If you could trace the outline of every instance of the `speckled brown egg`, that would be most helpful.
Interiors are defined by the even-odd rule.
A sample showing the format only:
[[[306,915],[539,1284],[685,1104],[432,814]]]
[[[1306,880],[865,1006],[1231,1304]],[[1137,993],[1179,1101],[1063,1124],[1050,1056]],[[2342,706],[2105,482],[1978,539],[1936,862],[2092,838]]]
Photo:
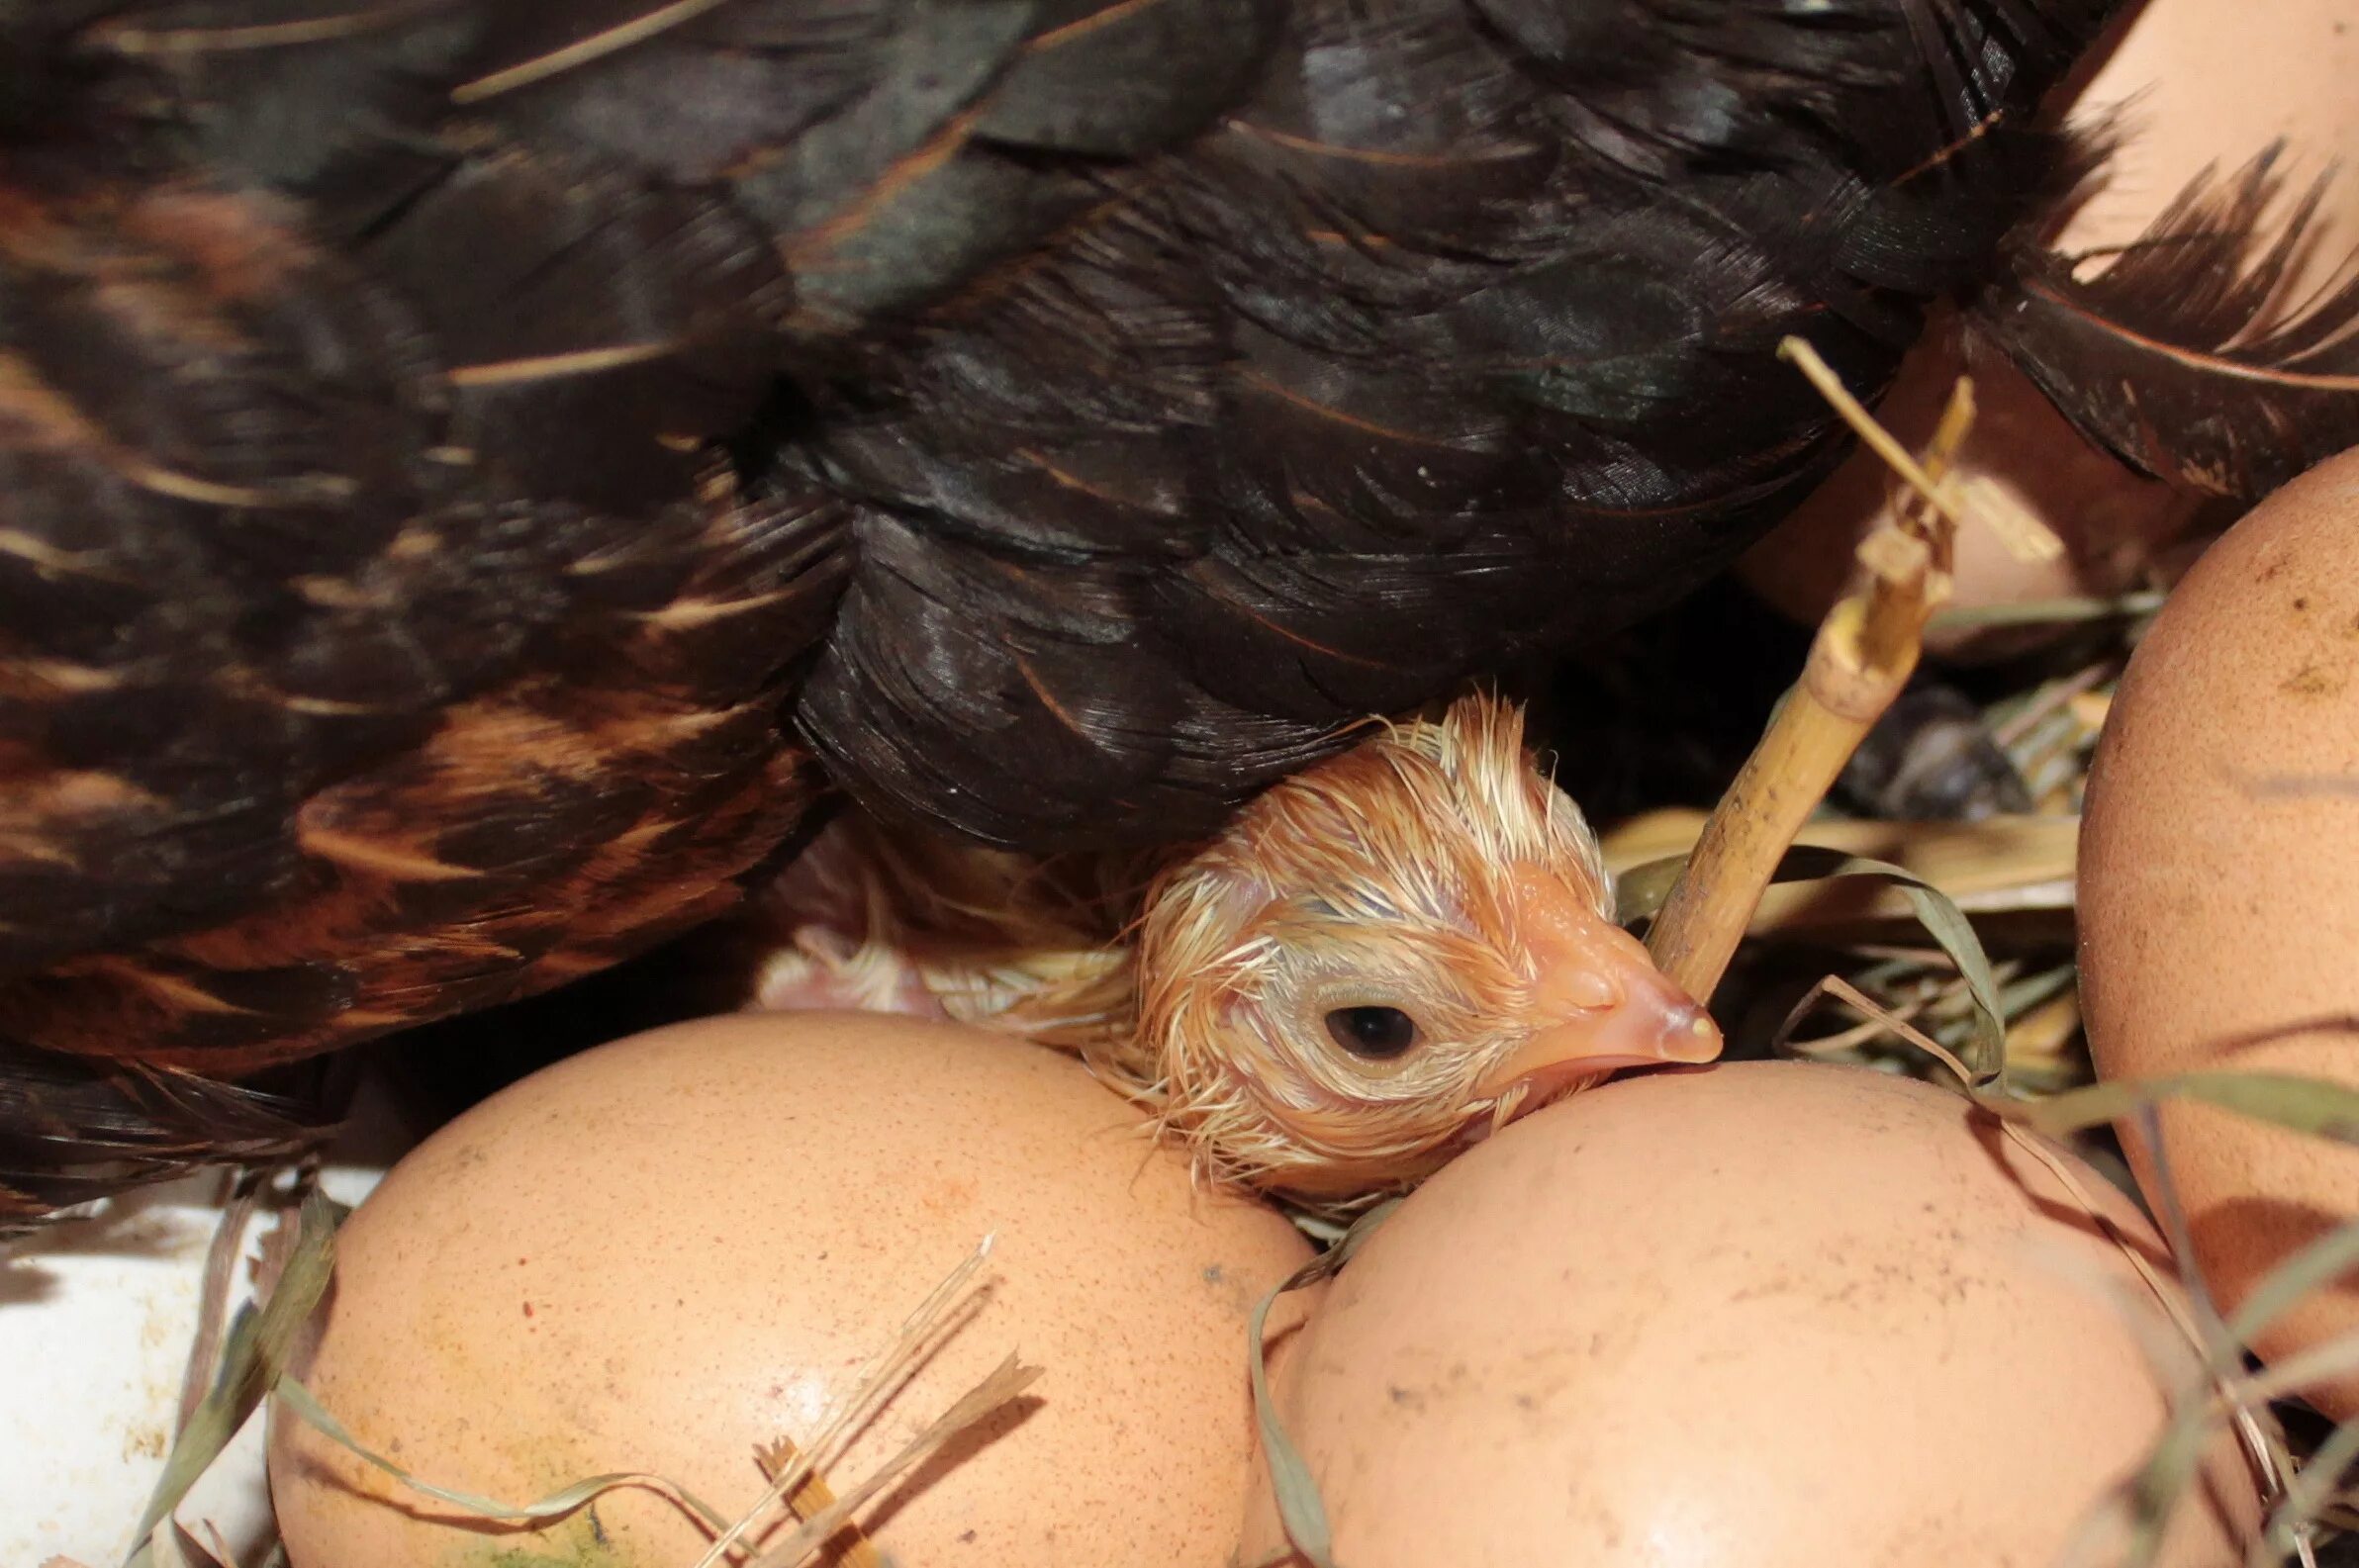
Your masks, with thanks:
[[[1045,1371],[1032,1388],[861,1515],[879,1550],[926,1568],[1210,1568],[1227,1560],[1253,1457],[1245,1346],[1251,1307],[1309,1255],[1295,1230],[1265,1206],[1196,1191],[1181,1159],[1146,1142],[1135,1113],[1063,1054],[986,1034],[881,1016],[802,1014],[716,1019],[642,1036],[571,1059],[501,1093],[442,1130],[401,1163],[343,1229],[335,1290],[306,1375],[313,1392],[366,1443],[438,1484],[520,1503],[600,1472],[653,1471],[733,1516],[762,1493],[755,1449],[782,1437],[805,1444],[928,1292],[989,1234],[996,1245],[948,1337],[829,1476],[839,1491],[866,1474],[1013,1351]],[[427,1564],[688,1565],[708,1538],[657,1495],[621,1490],[544,1531],[483,1527],[404,1490],[282,1413],[273,1430],[272,1476],[281,1524],[295,1568],[426,1568]]]
[[[2290,484],[2231,528],[2185,579],[2132,658],[2103,733],[2090,780],[2080,846],[2081,985],[2093,1055],[2105,1075],[2135,1078],[2202,1068],[2320,1074],[2359,1087],[2359,459],[2347,452]],[[2206,1280],[2228,1305],[2242,1301],[2268,1269],[2333,1224],[2359,1216],[2359,1153],[2201,1107],[2171,1104],[2160,1112],[2166,1150]],[[2359,1281],[2311,1295],[2259,1342],[2275,1356],[2359,1328]],[[2342,1418],[2359,1415],[2359,1376],[2317,1391],[2317,1401]],[[2157,1175],[2151,1152],[2130,1132],[2132,1162],[2151,1191]]]
[[[1354,1568],[1832,1568],[1890,1563],[2050,1564],[2103,1491],[2136,1465],[2165,1421],[2167,1387],[2127,1314],[2165,1324],[2178,1302],[2158,1243],[2127,1200],[2058,1148],[2009,1129],[1956,1094],[1856,1067],[1751,1062],[1613,1083],[1523,1119],[1449,1166],[1403,1204],[1342,1271],[1283,1371],[1280,1412],[1322,1490],[1338,1562]],[[2160,1562],[2179,1568],[2236,1565],[2258,1502],[2239,1455],[2224,1437],[2172,1524]],[[1274,1506],[1259,1495],[1248,1515],[1246,1561],[1281,1550]]]

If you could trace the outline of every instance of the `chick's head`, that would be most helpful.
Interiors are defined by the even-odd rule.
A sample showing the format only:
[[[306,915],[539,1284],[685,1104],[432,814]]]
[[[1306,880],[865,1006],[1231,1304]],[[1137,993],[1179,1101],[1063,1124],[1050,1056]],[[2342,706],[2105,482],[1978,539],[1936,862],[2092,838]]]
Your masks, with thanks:
[[[1437,721],[1405,723],[1266,792],[1205,849],[1166,872],[1149,892],[1136,938],[1137,1027],[1121,1066],[1213,1174],[1331,1202],[1392,1190],[1431,1172],[1459,1147],[1521,1112],[1628,1065],[1711,1061],[1721,1041],[1708,1017],[1655,969],[1642,944],[1619,927],[1597,841],[1578,810],[1526,754],[1520,710],[1491,697],[1463,698]]]

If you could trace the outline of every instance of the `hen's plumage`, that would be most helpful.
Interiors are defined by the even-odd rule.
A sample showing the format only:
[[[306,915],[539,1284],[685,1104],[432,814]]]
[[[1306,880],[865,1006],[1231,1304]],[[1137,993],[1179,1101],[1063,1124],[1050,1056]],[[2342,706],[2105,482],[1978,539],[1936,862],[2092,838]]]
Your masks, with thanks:
[[[1414,705],[1464,674],[1636,616],[1722,562],[1827,467],[1834,424],[1773,349],[1798,331],[1858,386],[1886,379],[1932,296],[1980,284],[2062,161],[2027,117],[2115,0],[0,0],[0,1219],[191,1154],[221,1122],[190,1073],[223,1074],[559,982],[710,913],[832,783],[874,808],[1027,849],[1194,836],[1269,782],[1333,749],[1345,720]]]

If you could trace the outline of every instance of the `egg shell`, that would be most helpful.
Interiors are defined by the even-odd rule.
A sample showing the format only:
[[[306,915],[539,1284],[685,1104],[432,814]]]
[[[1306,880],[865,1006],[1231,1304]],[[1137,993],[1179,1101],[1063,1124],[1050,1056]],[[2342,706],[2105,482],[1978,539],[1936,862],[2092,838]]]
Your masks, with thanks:
[[[2159,1301],[2104,1225],[2168,1263],[2131,1204],[2057,1148],[2012,1132],[1956,1094],[1859,1068],[1749,1061],[1613,1083],[1527,1117],[1456,1161],[1408,1199],[1343,1269],[1284,1371],[1280,1413],[1322,1489],[1338,1561],[1354,1568],[1821,1568],[1918,1562],[2044,1564],[2055,1560],[2088,1507],[2140,1459],[2165,1419],[2166,1395],[2125,1313]],[[2180,1509],[2160,1562],[2232,1565],[2258,1504],[2237,1452],[2223,1439],[2207,1467],[2208,1494]],[[1281,1551],[1273,1504],[1258,1496],[1248,1514],[1243,1560],[1258,1563]]]
[[[1138,1115],[1067,1056],[1002,1037],[894,1017],[812,1013],[715,1019],[659,1031],[569,1059],[475,1107],[406,1158],[343,1230],[335,1289],[308,1375],[313,1392],[362,1440],[436,1483],[522,1503],[593,1474],[624,1470],[663,1474],[732,1517],[762,1494],[754,1449],[783,1436],[806,1444],[926,1294],[988,1235],[996,1245],[955,1329],[828,1476],[839,1492],[864,1476],[1010,1354],[1046,1369],[1034,1386],[860,1516],[894,1560],[925,1564],[1185,1568],[1226,1562],[1252,1460],[1245,1326],[1258,1299],[1310,1255],[1295,1230],[1264,1205],[1196,1190],[1182,1159],[1146,1139]],[[281,1412],[270,1454],[280,1521],[295,1568],[403,1568],[465,1563],[690,1564],[708,1538],[660,1497],[625,1490],[543,1531],[483,1527],[405,1491]]]
[[[2123,1079],[2217,1068],[2317,1075],[2359,1087],[2359,453],[2344,453],[2288,485],[2231,528],[2190,572],[2134,654],[2109,714],[2090,777],[2079,851],[2081,1001],[2100,1072]],[[2231,1308],[2281,1259],[2359,1211],[2359,1152],[2203,1107],[2174,1103],[2161,1108],[2165,1150],[2206,1282]],[[2272,1358],[2359,1328],[2359,1282],[2307,1297],[2256,1347]],[[2316,1391],[2316,1401],[2341,1418],[2359,1415],[2359,1376]],[[2133,1166],[2151,1194],[2158,1179],[2152,1150],[2125,1127]]]

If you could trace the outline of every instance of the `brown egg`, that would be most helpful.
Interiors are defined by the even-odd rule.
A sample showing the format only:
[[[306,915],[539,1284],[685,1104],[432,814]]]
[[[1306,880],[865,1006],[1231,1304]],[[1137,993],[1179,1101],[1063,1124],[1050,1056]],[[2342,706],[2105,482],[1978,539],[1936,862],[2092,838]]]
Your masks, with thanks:
[[[1197,1192],[1181,1159],[1145,1142],[1136,1115],[1066,1056],[996,1036],[874,1015],[796,1014],[718,1019],[662,1031],[585,1054],[523,1081],[450,1124],[402,1162],[343,1230],[336,1286],[307,1382],[362,1441],[433,1482],[520,1504],[599,1472],[653,1471],[733,1516],[762,1493],[755,1448],[782,1436],[806,1443],[920,1301],[988,1234],[997,1238],[972,1307],[828,1478],[839,1491],[865,1475],[1014,1350],[1045,1373],[1025,1394],[861,1515],[882,1552],[932,1568],[1210,1568],[1227,1560],[1253,1460],[1245,1328],[1255,1302],[1310,1255],[1296,1232],[1266,1206]],[[408,1492],[281,1412],[271,1463],[280,1522],[295,1568],[418,1568],[426,1564],[691,1565],[708,1538],[657,1495],[621,1490],[542,1532],[487,1527]]]
[[[2133,657],[2102,735],[2087,793],[2080,853],[2081,986],[2087,1026],[2100,1071],[2121,1078],[2211,1068],[2319,1074],[2359,1087],[2359,453],[2344,453],[2294,481],[2230,529],[2186,578]],[[2170,1105],[2162,1111],[2165,1148],[2207,1282],[2231,1306],[2275,1263],[2330,1226],[2359,1215],[2359,1153],[2194,1106]],[[2359,1282],[2311,1296],[2258,1345],[2273,1357],[2359,1327]],[[2359,1416],[2359,1376],[2319,1392],[2319,1402],[2339,1417]],[[2132,1141],[2132,1160],[2151,1193],[2156,1174],[2150,1151]]]
[[[1527,1117],[1446,1168],[1389,1218],[1336,1280],[1281,1380],[1281,1414],[1320,1486],[1340,1562],[1358,1568],[1597,1563],[1649,1568],[1814,1568],[1866,1563],[2052,1563],[2104,1488],[2131,1470],[2162,1427],[2166,1390],[2127,1315],[2160,1307],[2168,1280],[2150,1286],[2108,1226],[2163,1270],[2159,1244],[2123,1197],[2057,1148],[2014,1133],[1949,1092],[1854,1067],[1749,1062],[1617,1082]],[[2224,1435],[2172,1523],[2162,1563],[2236,1565],[2258,1502],[2239,1455]],[[1274,1505],[1259,1495],[1248,1513],[1244,1561],[1281,1553]]]
[[[2288,197],[2271,210],[2282,216],[2312,177],[2339,158],[2347,166],[2330,190],[2287,298],[2299,300],[2325,283],[2359,244],[2359,18],[2347,0],[2153,0],[2124,14],[2056,102],[2068,121],[2094,125],[2113,119],[2120,138],[2101,184],[2059,225],[2051,243],[2070,252],[2131,242],[2208,164],[2231,174],[2277,138],[2287,138]],[[2110,596],[2172,578],[2182,552],[2171,548],[2196,524],[2197,499],[2145,479],[2082,438],[2031,384],[1996,351],[1962,353],[1953,323],[1937,323],[1910,358],[1877,415],[1914,450],[1928,437],[1961,369],[1975,376],[1980,417],[1959,465],[2047,525],[2066,546],[2060,558],[2018,561],[1989,528],[1968,528],[1959,538],[1954,609],[2077,596]],[[1739,566],[1742,579],[1782,613],[1815,624],[1848,578],[1851,551],[1880,518],[1890,493],[1890,473],[1871,453],[1859,452]],[[2015,656],[2056,635],[2046,628],[1934,628],[1927,647],[1954,664]]]

